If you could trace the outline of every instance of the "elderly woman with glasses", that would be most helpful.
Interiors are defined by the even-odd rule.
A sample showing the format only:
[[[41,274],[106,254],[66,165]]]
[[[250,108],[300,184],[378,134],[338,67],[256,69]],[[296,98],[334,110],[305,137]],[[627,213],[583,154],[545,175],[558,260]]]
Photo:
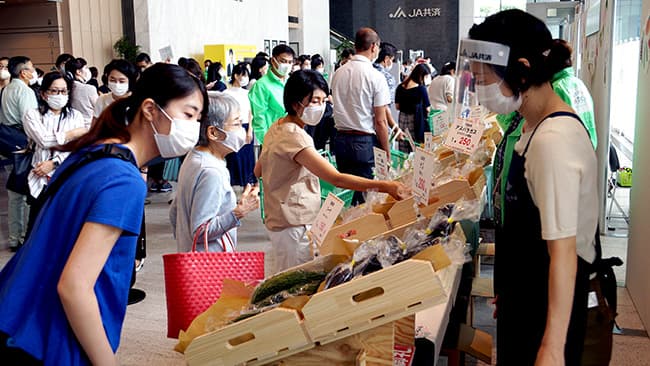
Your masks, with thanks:
[[[180,169],[177,193],[170,210],[170,219],[179,252],[190,252],[195,234],[204,234],[203,230],[207,230],[209,251],[219,252],[234,249],[237,241],[237,227],[241,226],[240,220],[249,213],[259,207],[258,188],[246,185],[239,204],[230,183],[230,175],[226,165],[225,155],[238,151],[246,142],[246,132],[242,126],[239,103],[234,97],[218,92],[211,92],[209,98],[209,115],[201,124],[198,146],[187,155]],[[203,250],[203,245],[197,245],[197,250]],[[201,227],[207,223],[205,229]]]
[[[58,72],[50,72],[44,76],[40,91],[40,99],[38,108],[27,112],[23,118],[23,125],[26,133],[30,140],[34,142],[34,153],[32,161],[33,169],[30,173],[28,179],[30,194],[33,198],[37,197],[57,168],[70,153],[54,149],[79,137],[87,132],[82,114],[70,106],[70,99],[73,83]]]

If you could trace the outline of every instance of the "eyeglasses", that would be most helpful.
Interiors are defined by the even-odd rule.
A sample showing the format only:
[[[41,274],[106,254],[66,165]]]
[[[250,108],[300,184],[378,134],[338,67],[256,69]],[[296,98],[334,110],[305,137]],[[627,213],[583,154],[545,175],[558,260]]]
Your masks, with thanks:
[[[47,93],[51,95],[66,95],[68,94],[68,90],[66,89],[47,89]]]

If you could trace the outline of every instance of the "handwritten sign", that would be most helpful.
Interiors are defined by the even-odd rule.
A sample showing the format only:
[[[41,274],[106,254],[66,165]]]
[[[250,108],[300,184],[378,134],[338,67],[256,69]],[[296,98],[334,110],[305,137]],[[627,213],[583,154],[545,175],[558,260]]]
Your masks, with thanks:
[[[374,156],[375,164],[375,174],[377,178],[381,180],[385,180],[389,179],[389,168],[388,157],[386,151],[377,147],[373,147]]]
[[[470,154],[474,152],[478,146],[484,129],[484,124],[482,118],[473,118],[467,119],[457,118],[452,125],[443,144],[454,151],[466,154]]]
[[[435,159],[435,155],[418,147],[415,152],[414,163],[414,173],[412,191],[417,202],[421,204],[428,204],[429,194],[433,178]]]
[[[333,194],[329,193],[316,218],[311,227],[312,236],[317,245],[320,246],[325,238],[326,235],[339,215],[344,206],[344,202]]]
[[[436,135],[440,135],[447,131],[449,128],[448,120],[447,122],[448,117],[446,112],[443,112],[433,117],[433,134]]]
[[[424,135],[424,148],[426,151],[433,152],[433,151],[435,148],[434,141],[434,137],[432,133],[430,132],[425,132]]]

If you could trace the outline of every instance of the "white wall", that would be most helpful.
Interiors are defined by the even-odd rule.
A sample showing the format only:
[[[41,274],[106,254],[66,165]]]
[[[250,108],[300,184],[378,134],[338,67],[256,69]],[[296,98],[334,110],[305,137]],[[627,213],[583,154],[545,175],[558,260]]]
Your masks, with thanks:
[[[650,48],[648,44],[650,37],[650,30],[646,24],[650,16],[650,0],[643,0],[641,16],[641,44],[642,50],[639,68],[636,125],[634,151],[633,187],[631,191],[631,202],[630,213],[631,219],[629,235],[627,261],[627,287],[637,310],[646,329],[650,329],[650,245],[647,240],[650,236],[650,225],[647,224],[647,220],[650,216],[650,188],[646,182],[650,182],[650,144],[646,143],[650,136],[650,126],[647,122],[650,118],[650,103],[646,103],[650,98]]]
[[[264,50],[264,39],[284,40],[288,41],[288,5],[286,0],[247,0],[243,1],[187,0],[134,0],[136,24],[136,43],[142,46],[144,52],[148,52],[154,61],[160,61],[159,49],[168,46],[172,48],[174,61],[180,57],[193,57],[200,61],[203,57],[203,47],[207,44],[249,44],[257,46],[258,50]]]
[[[325,0],[301,0],[300,9],[300,24],[299,35],[301,48],[299,53],[311,55],[318,53],[325,59],[325,65],[329,65],[329,53],[330,45],[329,30],[330,26],[329,21],[329,1]]]

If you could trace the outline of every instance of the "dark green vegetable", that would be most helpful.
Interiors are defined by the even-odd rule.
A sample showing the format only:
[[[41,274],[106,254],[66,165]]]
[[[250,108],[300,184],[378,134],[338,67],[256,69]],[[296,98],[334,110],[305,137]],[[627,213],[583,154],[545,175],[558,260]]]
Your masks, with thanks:
[[[317,281],[320,282],[324,279],[327,273],[323,272],[314,272],[302,270],[297,270],[280,273],[266,280],[257,286],[252,295],[251,300],[251,304],[256,304],[277,293]]]

